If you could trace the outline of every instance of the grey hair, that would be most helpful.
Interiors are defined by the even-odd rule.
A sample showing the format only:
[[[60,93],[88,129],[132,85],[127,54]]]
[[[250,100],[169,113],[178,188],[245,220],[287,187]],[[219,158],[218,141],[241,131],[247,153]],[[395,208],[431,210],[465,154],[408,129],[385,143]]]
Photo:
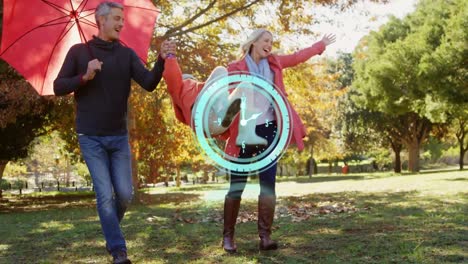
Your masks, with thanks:
[[[110,14],[112,8],[118,8],[122,10],[124,9],[124,6],[121,4],[116,2],[104,1],[105,2],[101,2],[96,8],[95,13],[96,26],[97,24],[98,28],[100,27],[98,17],[102,16],[106,16]]]
[[[240,47],[241,58],[244,58],[250,51],[252,44],[260,39],[260,38],[264,33],[268,33],[273,36],[273,34],[269,31],[265,29],[256,29],[250,34],[246,41],[243,42]]]

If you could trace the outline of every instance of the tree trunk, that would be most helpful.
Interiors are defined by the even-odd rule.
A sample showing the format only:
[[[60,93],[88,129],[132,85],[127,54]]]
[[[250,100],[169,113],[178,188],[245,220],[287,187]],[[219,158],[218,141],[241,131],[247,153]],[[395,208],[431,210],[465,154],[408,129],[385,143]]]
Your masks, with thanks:
[[[164,183],[166,187],[169,187],[169,178],[170,176],[166,171],[164,179]]]
[[[401,140],[403,141],[408,151],[408,170],[411,172],[419,172],[419,158],[420,160],[419,152],[421,144],[426,140],[431,130],[433,125],[427,118],[423,118],[419,117],[416,113],[410,113],[402,117],[401,122],[399,127]]]
[[[403,146],[402,145],[400,142],[396,142],[396,140],[392,140],[390,137],[390,141],[392,149],[393,150],[395,155],[394,166],[394,172],[397,173],[401,173],[401,151]]]
[[[420,155],[419,157],[420,146],[419,142],[416,140],[415,140],[412,142],[407,146],[408,150],[408,170],[411,172],[419,172],[419,161]]]
[[[307,173],[310,180],[312,177],[313,171],[312,158],[309,158],[307,162]]]
[[[396,173],[401,173],[401,150],[397,152],[395,152],[394,171]]]
[[[310,180],[312,177],[316,172],[314,170],[315,165],[314,154],[314,150],[312,146],[310,149],[310,151],[311,157],[309,158],[308,163],[308,174]]]
[[[178,164],[176,167],[176,186],[179,187],[181,186],[180,171],[180,167]]]
[[[459,127],[457,132],[456,133],[456,137],[458,141],[459,145],[460,152],[459,161],[459,169],[462,170],[463,170],[464,166],[464,158],[465,154],[468,149],[468,141],[466,147],[464,143],[466,135],[467,135],[466,124],[466,120],[460,120],[459,123]]]
[[[1,183],[4,171],[9,161],[5,160],[0,160],[0,183]],[[2,190],[0,187],[0,200],[2,197]]]
[[[138,170],[136,152],[134,144],[131,144],[131,158],[132,176],[132,180],[134,192],[134,197],[133,202],[137,204],[141,203],[142,201],[142,197],[139,191],[140,187],[140,183],[138,175]],[[128,110],[128,127],[130,132],[129,135],[129,139],[131,143],[132,139],[133,137],[134,139],[136,133],[136,120],[134,115],[132,106],[129,103]]]
[[[133,152],[131,155],[132,173],[132,179],[134,191],[134,202],[138,204],[139,203],[141,202],[141,193],[139,192],[140,186],[140,184],[138,174],[137,161],[135,158],[135,156]]]
[[[203,172],[203,184],[207,184],[209,179],[209,177],[207,169],[205,168]]]
[[[460,150],[459,165],[459,169],[462,170],[464,169],[464,157],[467,150],[463,147],[463,143],[461,143],[460,146]]]
[[[66,156],[66,181],[67,187],[69,186],[71,175],[70,170],[71,172],[70,164],[68,156]]]
[[[159,178],[159,168],[158,168],[155,160],[153,159],[152,158],[149,162],[149,166],[148,175],[149,176],[145,177],[146,179],[147,184],[148,182],[153,183],[157,183],[157,182]]]

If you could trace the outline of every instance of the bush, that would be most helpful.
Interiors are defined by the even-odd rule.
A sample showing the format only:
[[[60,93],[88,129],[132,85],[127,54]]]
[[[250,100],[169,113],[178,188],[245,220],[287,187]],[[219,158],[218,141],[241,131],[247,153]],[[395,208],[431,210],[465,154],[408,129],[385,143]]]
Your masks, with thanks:
[[[21,189],[25,188],[26,185],[24,181],[20,180],[16,180],[12,182],[12,189]]]
[[[5,180],[6,179],[1,179],[0,182],[0,189],[6,191],[4,190],[8,190],[9,189],[9,185],[10,185],[9,181]]]
[[[437,161],[437,162],[442,163],[444,163],[448,165],[455,165],[459,163],[459,148],[456,146],[455,146],[448,148],[449,149],[443,151],[441,156]]]
[[[444,155],[444,152],[447,152],[450,147],[450,144],[443,142],[436,138],[431,136],[428,140],[423,146],[423,151],[422,158],[428,162],[430,163],[434,163]]]

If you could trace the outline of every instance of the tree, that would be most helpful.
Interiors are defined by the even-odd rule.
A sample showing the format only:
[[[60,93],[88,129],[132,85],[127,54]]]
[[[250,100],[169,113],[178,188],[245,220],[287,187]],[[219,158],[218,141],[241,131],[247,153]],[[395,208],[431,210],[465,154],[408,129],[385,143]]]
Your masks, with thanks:
[[[27,158],[23,160],[28,164],[29,164],[35,175],[35,183],[39,186],[41,181],[40,176],[43,173],[51,173],[57,182],[66,181],[64,182],[69,183],[71,170],[69,153],[65,149],[65,142],[56,131],[52,132],[36,138],[33,142]]]
[[[465,155],[468,150],[468,111],[465,107],[465,110],[456,110],[455,114],[452,120],[452,128],[451,126],[452,132],[455,136],[459,145],[459,169],[463,171],[464,165],[464,159]]]
[[[1,61],[3,72],[0,72],[0,100],[1,104],[0,109],[0,181],[4,170],[9,161],[13,161],[27,156],[30,144],[35,138],[48,132],[46,126],[49,121],[47,114],[50,110],[52,105],[49,99],[38,96],[32,87],[31,87],[23,80],[19,79],[10,68],[5,66]]]
[[[423,0],[419,4],[415,12],[402,20],[393,18],[377,32],[373,32],[365,38],[355,52],[356,61],[354,67],[356,71],[356,79],[354,83],[360,94],[355,98],[357,103],[370,109],[398,117],[405,125],[396,129],[409,153],[409,171],[419,171],[419,152],[420,146],[428,136],[431,130],[439,124],[444,122],[443,117],[446,113],[445,103],[440,101],[436,95],[447,89],[446,87],[434,86],[428,86],[429,75],[423,73],[427,67],[427,57],[440,47],[445,34],[444,26],[451,17],[457,14],[455,10],[463,14],[463,1],[427,1]],[[441,72],[432,71],[430,76],[440,76]],[[457,73],[456,78],[460,78],[464,76]]]
[[[90,184],[92,180],[88,169],[86,165],[86,164],[79,162],[74,165],[76,174],[85,180],[87,184]]]
[[[180,177],[180,165],[194,157],[189,154],[194,154],[196,146],[191,134],[191,130],[184,125],[176,123],[175,116],[169,99],[163,97],[166,95],[165,89],[159,89],[151,96],[137,88],[134,91],[130,99],[133,113],[138,113],[134,118],[135,124],[130,131],[131,135],[131,145],[135,152],[135,158],[139,161],[138,168],[140,174],[145,175],[140,181],[150,182],[154,183],[163,180],[162,176],[160,172],[164,170],[168,172],[176,172]]]
[[[5,168],[9,161],[13,161],[27,156],[30,144],[37,136],[44,134],[47,130],[45,127],[49,121],[47,113],[50,111],[52,104],[48,98],[38,96],[34,89],[7,64],[2,60],[0,60],[0,182]],[[3,15],[3,2],[0,2],[0,21],[2,21]],[[2,32],[2,22],[0,22],[0,35]],[[0,198],[3,196],[0,188]]]
[[[452,124],[452,133],[457,139],[460,151],[459,164],[460,170],[464,169],[463,159],[468,147],[468,114],[467,110],[468,104],[468,47],[466,44],[468,40],[468,18],[466,15],[468,11],[468,4],[464,1],[453,1],[451,5],[445,6],[443,12],[439,6],[432,8],[428,7],[426,13],[434,9],[439,13],[443,14],[444,19],[437,23],[437,29],[442,32],[440,39],[437,39],[440,43],[435,50],[422,58],[421,67],[421,71],[426,80],[425,84],[431,92],[433,100],[437,100],[439,104],[431,104],[430,107],[433,113],[430,118],[434,120],[442,120]],[[429,2],[424,4],[429,6]]]
[[[306,136],[304,140],[304,152],[299,152],[293,147],[289,148],[282,159],[280,164],[288,164],[303,167],[312,159],[320,160],[323,159],[333,160],[342,158],[343,154],[340,138],[336,132],[334,124],[337,117],[335,109],[339,98],[344,92],[336,88],[336,82],[338,75],[327,72],[328,62],[324,59],[319,59],[309,63],[304,63],[284,71],[284,81],[288,94],[288,98],[300,116],[306,128]]]
[[[340,118],[338,122],[344,137],[345,145],[348,151],[348,155],[376,153],[378,148],[382,147],[386,148],[390,147],[394,153],[394,172],[401,173],[401,161],[400,154],[403,146],[400,135],[396,131],[396,127],[400,127],[401,119],[389,116],[381,112],[372,111],[368,109],[357,106],[350,98],[357,92],[351,87],[348,93],[340,103],[339,111],[341,112]]]
[[[336,60],[329,61],[328,72],[338,75],[337,81],[337,88],[342,90],[346,93],[339,98],[338,106],[336,109],[338,115],[335,126],[343,138],[346,157],[352,157],[370,155],[381,155],[382,152],[381,147],[387,148],[391,147],[394,153],[394,171],[398,173],[401,172],[401,164],[400,153],[402,149],[402,144],[399,137],[393,131],[394,127],[398,126],[400,120],[387,116],[380,112],[372,111],[363,107],[358,106],[351,98],[359,94],[353,86],[353,81],[355,77],[355,73],[352,66],[354,59],[351,53],[341,53]]]

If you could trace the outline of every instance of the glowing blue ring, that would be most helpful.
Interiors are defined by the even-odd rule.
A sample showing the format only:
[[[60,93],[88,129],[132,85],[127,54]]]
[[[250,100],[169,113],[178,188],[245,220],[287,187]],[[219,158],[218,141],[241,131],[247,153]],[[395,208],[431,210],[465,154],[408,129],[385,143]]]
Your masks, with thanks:
[[[240,159],[241,158],[231,156],[225,153],[224,158],[238,162],[244,163],[248,163],[254,161],[259,160],[267,156],[273,147],[277,145],[279,139],[275,136],[273,143],[269,145],[267,149],[259,155],[248,158],[244,158]],[[264,96],[266,97],[271,93],[266,92],[266,89],[260,90],[254,87],[250,87],[249,89],[256,90]],[[213,151],[218,153],[223,151],[215,144],[211,144],[210,147],[213,148]],[[209,101],[208,105],[205,105],[205,109],[211,109],[214,103]],[[275,113],[281,113],[275,103],[273,106]],[[208,124],[202,121],[205,131],[209,130]],[[213,94],[213,98],[216,98],[216,93],[219,91],[217,90]],[[280,127],[282,126],[282,122],[279,121],[277,125]],[[214,83],[216,82],[214,81],[207,86],[208,87]],[[213,138],[209,135],[206,136],[210,139]],[[266,166],[262,169],[268,169]],[[222,84],[227,86],[227,83]],[[269,149],[270,151],[265,151]],[[234,163],[237,164],[239,163]]]
[[[268,166],[278,158],[289,143],[289,132],[291,128],[290,119],[287,105],[284,99],[276,89],[269,83],[263,79],[253,75],[241,74],[236,74],[221,78],[211,83],[199,96],[193,110],[194,114],[193,123],[196,136],[201,147],[212,160],[220,166],[230,171],[237,172],[247,172],[256,171]],[[276,146],[267,156],[260,160],[252,163],[243,164],[241,163],[234,163],[223,158],[211,148],[207,138],[206,139],[203,122],[204,109],[216,91],[230,83],[240,83],[243,82],[249,82],[266,90],[272,97],[278,106],[281,116],[282,122],[281,131],[276,131],[279,133],[280,137]]]

